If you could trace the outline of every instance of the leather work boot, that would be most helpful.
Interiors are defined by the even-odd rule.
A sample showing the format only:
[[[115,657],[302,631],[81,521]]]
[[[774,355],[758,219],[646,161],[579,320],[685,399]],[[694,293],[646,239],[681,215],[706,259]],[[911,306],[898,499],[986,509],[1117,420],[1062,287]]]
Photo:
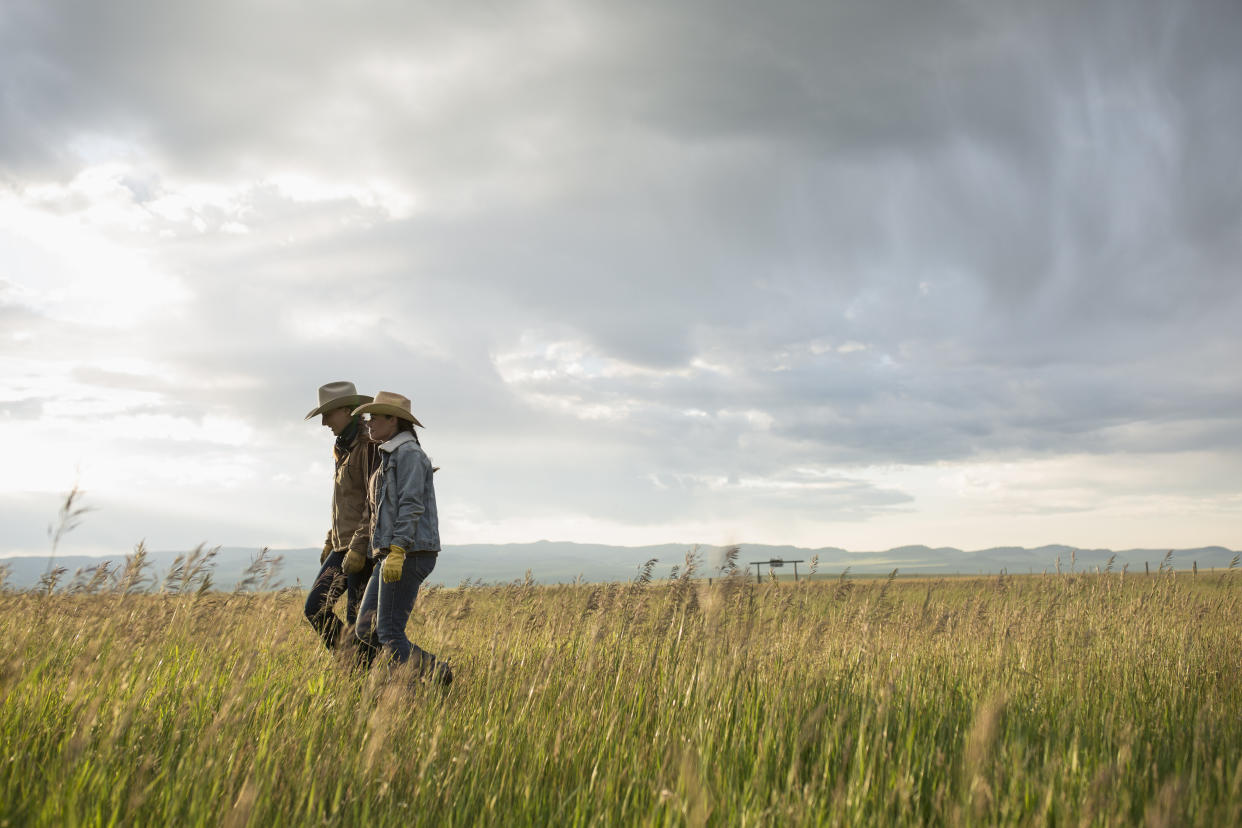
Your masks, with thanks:
[[[432,683],[446,688],[452,683],[453,679],[452,669],[448,663],[437,660],[430,671],[429,679]]]

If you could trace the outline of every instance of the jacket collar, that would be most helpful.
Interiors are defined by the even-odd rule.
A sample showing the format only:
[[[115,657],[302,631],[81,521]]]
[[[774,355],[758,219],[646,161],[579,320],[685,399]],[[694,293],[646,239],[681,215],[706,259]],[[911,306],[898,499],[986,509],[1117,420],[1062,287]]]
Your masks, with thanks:
[[[354,416],[349,423],[336,438],[335,445],[337,449],[343,452],[348,452],[352,447],[361,430],[360,416]]]
[[[402,431],[385,442],[379,445],[379,449],[389,454],[404,443],[416,440],[410,432]]]

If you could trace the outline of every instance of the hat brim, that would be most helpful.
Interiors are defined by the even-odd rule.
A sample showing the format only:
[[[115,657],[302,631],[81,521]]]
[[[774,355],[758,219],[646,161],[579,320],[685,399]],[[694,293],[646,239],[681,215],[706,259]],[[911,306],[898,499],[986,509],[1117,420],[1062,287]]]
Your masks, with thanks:
[[[324,412],[343,407],[348,407],[352,409],[362,404],[371,402],[373,397],[366,395],[350,395],[337,398],[329,401],[313,409],[306,415],[305,419],[309,419]]]
[[[396,417],[412,423],[417,426],[424,427],[409,411],[394,405],[382,403],[369,402],[353,410],[353,415],[368,414],[384,414]]]

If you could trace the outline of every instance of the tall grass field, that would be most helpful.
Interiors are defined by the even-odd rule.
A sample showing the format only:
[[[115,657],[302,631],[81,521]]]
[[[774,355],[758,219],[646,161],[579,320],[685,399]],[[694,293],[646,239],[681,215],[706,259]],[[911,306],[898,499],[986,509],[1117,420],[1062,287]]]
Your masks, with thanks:
[[[325,650],[303,617],[299,590],[216,592],[198,565],[171,573],[155,586],[132,558],[127,572],[3,594],[0,609],[0,824],[5,825],[920,825],[1242,825],[1242,578],[1237,570],[1074,573],[940,580],[824,578],[761,583],[740,574],[706,580],[691,562],[672,577],[603,585],[471,585],[423,590],[408,627],[411,640],[453,662],[456,680],[447,690],[385,666],[359,675],[342,653]]]

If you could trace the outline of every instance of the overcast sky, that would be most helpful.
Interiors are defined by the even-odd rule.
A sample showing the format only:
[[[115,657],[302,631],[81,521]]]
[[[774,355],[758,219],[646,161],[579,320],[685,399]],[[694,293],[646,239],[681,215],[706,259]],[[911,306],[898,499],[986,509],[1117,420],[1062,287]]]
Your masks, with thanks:
[[[331,433],[305,417],[320,384],[341,379],[410,396],[437,473],[442,540],[449,544],[547,539],[621,544],[763,542],[869,550],[901,545],[1242,546],[1242,3],[1157,0],[980,1],[345,3],[0,0],[0,553],[45,552],[59,499],[77,480],[95,511],[61,546],[66,554],[124,553],[135,545],[318,546],[328,526]]]

